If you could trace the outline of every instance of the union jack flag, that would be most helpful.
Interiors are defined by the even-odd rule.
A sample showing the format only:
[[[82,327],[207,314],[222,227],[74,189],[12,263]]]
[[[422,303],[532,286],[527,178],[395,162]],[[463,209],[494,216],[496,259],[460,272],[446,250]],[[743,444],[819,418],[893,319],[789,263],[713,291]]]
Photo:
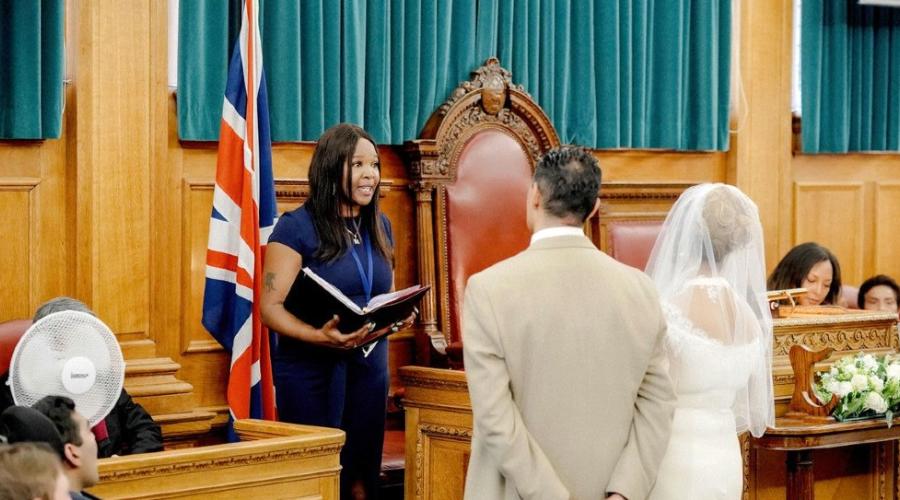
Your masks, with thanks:
[[[262,281],[261,275],[266,243],[273,227],[276,215],[267,96],[258,19],[259,11],[258,0],[244,0],[241,29],[229,64],[220,131],[216,177],[209,234],[202,324],[231,354],[230,374],[228,379],[227,400],[232,420],[247,418],[276,419],[268,330],[262,325],[259,306]]]

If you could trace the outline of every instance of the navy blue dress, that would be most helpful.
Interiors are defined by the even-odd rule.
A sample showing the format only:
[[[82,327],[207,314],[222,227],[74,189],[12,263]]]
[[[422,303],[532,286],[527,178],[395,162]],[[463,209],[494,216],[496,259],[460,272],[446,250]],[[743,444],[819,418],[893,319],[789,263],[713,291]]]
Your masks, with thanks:
[[[340,428],[346,432],[346,442],[341,453],[341,498],[349,497],[351,480],[362,479],[371,498],[376,496],[381,463],[388,388],[388,342],[381,340],[366,358],[361,349],[342,350],[310,344],[285,336],[280,336],[272,359],[279,419],[287,422]],[[366,304],[366,296],[357,264],[350,251],[328,264],[313,257],[320,244],[310,213],[301,207],[280,217],[268,241],[286,245],[301,254],[303,266],[312,268],[317,274],[334,285],[361,307]],[[372,247],[373,277],[372,296],[388,292],[392,282],[392,264]],[[367,262],[366,244],[358,244],[353,247],[365,268]],[[382,213],[381,218],[391,245],[393,241],[389,220]],[[363,228],[364,239],[371,240]]]

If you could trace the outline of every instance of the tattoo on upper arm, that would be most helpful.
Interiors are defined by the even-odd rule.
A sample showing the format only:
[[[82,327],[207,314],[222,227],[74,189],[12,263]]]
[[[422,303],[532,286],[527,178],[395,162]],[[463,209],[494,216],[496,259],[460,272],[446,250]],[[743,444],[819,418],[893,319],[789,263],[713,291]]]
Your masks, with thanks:
[[[270,292],[275,290],[275,284],[274,286],[275,277],[275,273],[271,272],[266,272],[264,279],[264,285],[266,290]]]

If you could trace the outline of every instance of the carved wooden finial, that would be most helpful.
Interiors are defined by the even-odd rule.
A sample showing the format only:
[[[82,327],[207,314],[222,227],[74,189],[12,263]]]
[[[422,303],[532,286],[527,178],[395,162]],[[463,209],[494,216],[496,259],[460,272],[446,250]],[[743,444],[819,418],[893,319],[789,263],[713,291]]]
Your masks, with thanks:
[[[471,80],[460,83],[452,93],[450,97],[439,109],[442,114],[447,112],[451,106],[464,96],[473,91],[480,91],[482,106],[485,112],[491,115],[497,115],[503,108],[506,102],[509,90],[514,89],[527,95],[523,87],[512,82],[512,75],[510,71],[501,66],[499,60],[495,57],[489,57],[483,65],[471,72]]]

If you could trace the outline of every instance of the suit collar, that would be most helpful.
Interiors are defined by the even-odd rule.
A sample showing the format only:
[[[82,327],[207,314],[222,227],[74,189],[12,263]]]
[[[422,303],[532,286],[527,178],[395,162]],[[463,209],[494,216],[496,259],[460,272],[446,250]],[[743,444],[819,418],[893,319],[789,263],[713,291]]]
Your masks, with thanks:
[[[596,246],[584,235],[565,235],[541,239],[531,244],[527,250],[537,250],[563,248],[583,248],[596,249]]]
[[[585,234],[581,226],[576,227],[574,226],[555,226],[542,229],[532,234],[530,243],[533,243],[542,239],[563,236],[581,236]]]

